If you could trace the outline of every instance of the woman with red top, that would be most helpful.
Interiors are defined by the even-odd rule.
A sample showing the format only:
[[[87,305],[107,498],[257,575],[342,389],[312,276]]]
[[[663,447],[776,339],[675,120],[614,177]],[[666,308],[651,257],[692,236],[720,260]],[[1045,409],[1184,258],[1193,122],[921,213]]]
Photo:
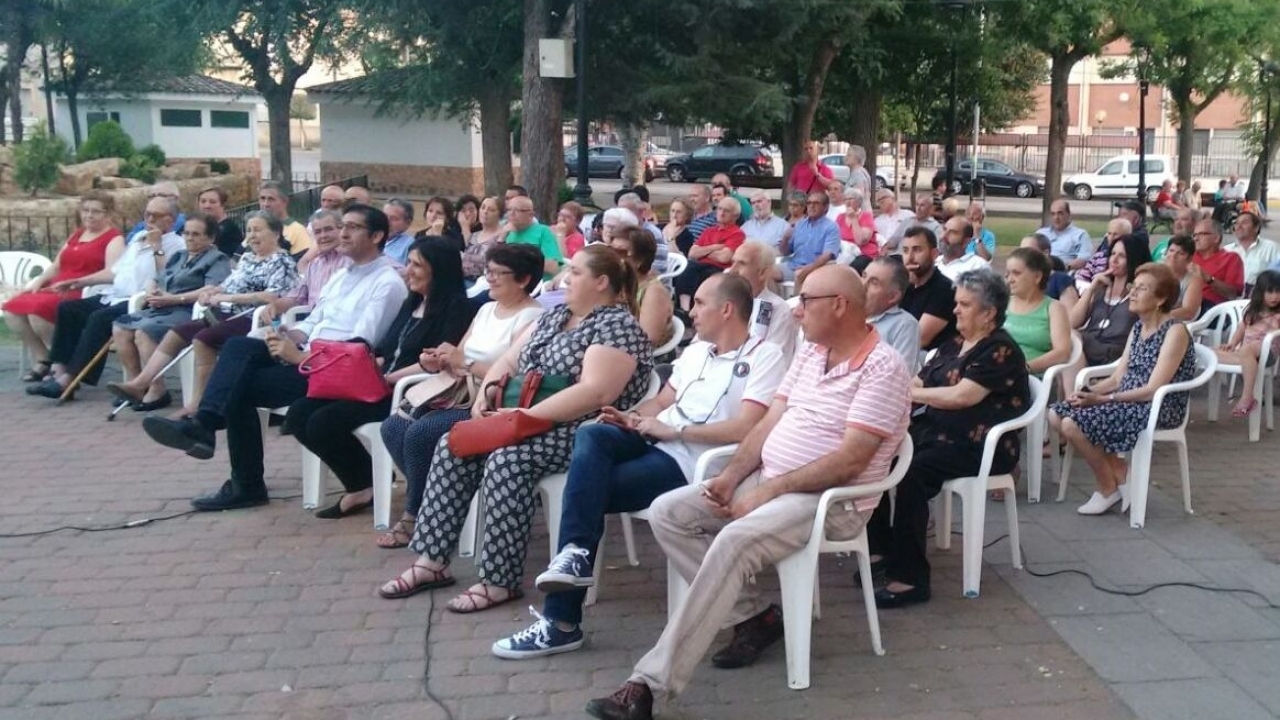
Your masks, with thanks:
[[[879,245],[877,241],[873,214],[864,207],[864,195],[858,188],[851,187],[843,189],[843,198],[846,211],[836,218],[842,243],[848,243],[857,247],[859,254],[854,258],[855,268],[861,272],[879,253]]]
[[[553,232],[562,246],[561,250],[566,259],[570,259],[585,246],[585,239],[579,228],[584,215],[584,209],[578,202],[570,201],[562,205],[557,215],[557,221],[552,227]]]
[[[48,346],[51,340],[57,305],[62,301],[80,299],[83,289],[76,281],[111,265],[124,252],[126,240],[111,222],[114,205],[113,199],[104,193],[90,192],[81,198],[79,209],[80,226],[68,239],[51,265],[42,273],[27,284],[24,292],[10,299],[2,307],[6,324],[11,331],[20,336],[25,348],[35,362],[33,370],[23,377],[23,382],[39,382],[49,373]]]

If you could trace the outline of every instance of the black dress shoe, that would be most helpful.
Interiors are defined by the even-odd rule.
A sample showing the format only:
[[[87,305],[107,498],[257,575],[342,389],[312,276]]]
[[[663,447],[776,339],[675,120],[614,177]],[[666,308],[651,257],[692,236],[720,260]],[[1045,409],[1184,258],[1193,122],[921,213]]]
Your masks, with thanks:
[[[870,563],[871,574],[872,578],[872,589],[878,589],[883,587],[888,583],[886,572],[886,561],[882,559]],[[855,570],[854,575],[854,585],[858,588],[862,588],[862,579],[860,570]]]
[[[732,639],[728,645],[713,655],[712,660],[713,666],[723,669],[735,669],[748,666],[754,663],[765,649],[784,637],[784,626],[781,610],[777,605],[772,605],[763,612],[736,625]]]
[[[652,720],[653,697],[649,687],[643,683],[627,682],[622,687],[609,697],[590,700],[584,710],[590,715],[601,720]]]
[[[373,503],[372,500],[350,506],[344,510],[342,507],[342,498],[330,507],[319,510],[314,513],[315,517],[321,519],[338,519],[357,514],[372,507]]]
[[[194,418],[185,418],[181,420],[174,420],[153,416],[149,416],[143,419],[143,428],[150,438],[164,446],[184,451],[188,455],[197,459],[209,459],[213,457],[216,440],[213,432],[207,429]]]
[[[265,493],[250,493],[237,490],[232,480],[227,480],[216,492],[194,498],[189,502],[194,510],[206,512],[228,510],[252,507],[266,504],[270,501]]]
[[[59,399],[62,395],[64,391],[64,387],[52,378],[48,378],[34,385],[29,385],[24,391],[29,395],[45,397],[51,399]]]
[[[173,398],[171,392],[167,391],[164,394],[155,400],[149,401],[132,401],[131,408],[137,412],[149,412],[166,408],[172,404]]]
[[[896,593],[888,590],[886,586],[875,590],[875,601],[878,609],[887,609],[903,607],[908,605],[926,602],[931,599],[931,590],[927,587],[914,587],[908,590]]]

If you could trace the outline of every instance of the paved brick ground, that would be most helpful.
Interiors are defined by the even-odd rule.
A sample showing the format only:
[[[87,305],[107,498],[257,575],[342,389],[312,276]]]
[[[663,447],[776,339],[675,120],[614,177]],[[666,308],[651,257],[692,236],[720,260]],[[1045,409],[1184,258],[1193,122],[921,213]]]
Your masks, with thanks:
[[[0,720],[222,717],[303,720],[445,718],[423,689],[427,685],[459,720],[582,716],[584,700],[613,689],[661,630],[665,615],[665,579],[658,550],[646,528],[638,528],[643,563],[634,569],[621,560],[621,535],[609,538],[611,554],[599,605],[588,611],[588,651],[517,664],[489,656],[491,641],[528,624],[527,603],[467,617],[441,611],[446,595],[391,602],[379,599],[373,589],[410,561],[405,551],[384,551],[372,545],[371,516],[319,522],[291,498],[249,512],[187,516],[129,530],[99,533],[65,532],[31,538],[0,538]],[[812,689],[801,694],[787,689],[781,646],[750,669],[726,673],[703,664],[689,692],[660,712],[666,718],[829,718],[872,717],[924,720],[1133,717],[1127,706],[1017,593],[988,567],[979,601],[961,599],[957,550],[937,557],[939,598],[925,607],[881,614],[887,656],[874,657],[844,559],[823,559],[824,616],[815,629]],[[225,455],[201,463],[151,445],[132,411],[108,425],[104,393],[92,390],[65,408],[20,394],[11,350],[0,348],[0,533],[35,531],[65,524],[96,526],[185,511],[188,497],[224,479]],[[268,455],[269,486],[277,498],[299,493],[297,450],[291,439],[272,437]],[[541,515],[527,566],[532,574],[547,562]],[[456,565],[462,583],[475,577],[469,560]]]

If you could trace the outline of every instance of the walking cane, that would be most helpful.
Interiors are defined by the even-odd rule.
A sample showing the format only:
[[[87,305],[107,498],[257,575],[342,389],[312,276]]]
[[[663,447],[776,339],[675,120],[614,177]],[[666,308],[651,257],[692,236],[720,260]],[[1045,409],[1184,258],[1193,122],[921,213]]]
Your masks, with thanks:
[[[61,405],[67,402],[86,376],[92,371],[99,362],[103,362],[112,345],[112,340],[108,339],[101,348],[94,356],[69,383],[57,400],[57,405]]]
[[[185,347],[175,356],[157,373],[157,377],[162,377],[194,349],[194,346],[189,344]],[[122,400],[113,408],[106,421],[113,421],[121,411],[132,404],[132,401]]]

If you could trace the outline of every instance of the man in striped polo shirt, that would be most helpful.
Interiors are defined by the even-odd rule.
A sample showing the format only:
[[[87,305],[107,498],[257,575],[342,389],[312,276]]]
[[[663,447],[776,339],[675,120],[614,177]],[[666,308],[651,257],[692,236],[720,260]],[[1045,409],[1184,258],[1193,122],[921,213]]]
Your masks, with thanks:
[[[807,280],[795,313],[806,338],[764,418],[746,436],[722,473],[702,484],[670,491],[655,501],[650,509],[652,529],[675,569],[691,584],[687,598],[673,614],[656,645],[636,665],[629,681],[611,696],[590,701],[585,711],[601,720],[650,720],[654,692],[670,695],[681,692],[720,628],[734,627],[733,640],[713,658],[718,667],[740,667],[754,662],[762,650],[783,636],[781,611],[763,599],[757,586],[746,584],[751,575],[798,551],[808,542],[820,494],[828,488],[882,481],[888,474],[891,460],[908,427],[910,376],[901,358],[867,323],[864,287],[852,268],[832,265],[816,269]],[[832,506],[825,522],[829,538],[854,538],[862,530],[880,498],[869,497]]]

